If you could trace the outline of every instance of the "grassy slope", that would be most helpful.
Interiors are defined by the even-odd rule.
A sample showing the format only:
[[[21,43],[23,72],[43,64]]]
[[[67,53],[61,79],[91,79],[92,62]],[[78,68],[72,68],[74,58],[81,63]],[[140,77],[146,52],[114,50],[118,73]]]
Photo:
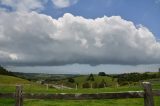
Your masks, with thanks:
[[[11,76],[1,75],[0,76],[0,84],[29,84],[30,82],[24,79],[19,78]]]
[[[4,75],[0,75],[0,92],[4,92],[2,93],[7,92],[5,93],[10,92],[15,92],[15,87],[18,83],[19,84],[23,85],[24,92],[55,92],[57,91],[54,89],[49,89],[46,91],[46,86],[38,84],[33,82],[27,81],[27,80],[16,77]]]
[[[88,88],[90,89],[84,89],[78,88],[78,90],[74,89],[69,89],[59,90],[52,88],[50,88],[47,90],[45,85],[41,85],[31,82],[30,82],[26,80],[14,77],[8,76],[0,75],[0,92],[15,92],[15,85],[13,85],[18,83],[22,84],[26,84],[28,85],[23,85],[24,91],[24,92],[41,93],[91,93],[108,92],[113,92],[128,91],[132,91],[143,90],[141,86],[137,85],[138,86],[124,86],[118,87],[118,88],[114,86],[105,88],[103,88],[97,89],[99,88],[94,89]],[[112,79],[110,77],[96,76],[95,77],[95,81],[102,81],[100,80],[105,79],[107,83],[112,83]],[[86,80],[87,76],[79,76],[81,77],[76,77],[75,80],[80,83],[82,83]],[[152,81],[154,82],[153,89],[160,89],[160,83],[158,83],[160,80],[159,78],[159,80],[157,79],[156,81]],[[4,84],[14,84],[12,85],[2,85]],[[114,81],[113,82],[114,84]]]
[[[94,81],[87,81],[88,75],[84,75],[80,76],[73,78],[75,81],[74,85],[76,83],[78,83],[79,86],[77,86],[81,88],[83,83],[88,82],[88,83],[92,83],[96,82],[97,83],[101,83],[102,79],[103,80],[108,84],[112,86],[115,86],[117,84],[117,80],[116,79],[112,79],[111,77],[106,76],[102,76],[94,75]],[[69,80],[64,80],[59,82],[63,83],[62,82],[67,85],[69,84],[68,81]]]
[[[25,100],[24,102],[24,106],[106,106],[107,103],[107,106],[143,106],[143,99],[108,99],[106,100],[85,100],[81,101],[71,100],[50,100]],[[142,90],[142,88],[138,86],[130,86],[132,87],[124,86],[116,88],[114,87],[110,87],[99,89],[82,89],[74,90],[76,89],[70,90],[59,90],[48,88],[50,89],[46,90],[46,87],[41,85],[38,85],[34,83],[31,83],[30,82],[19,78],[7,76],[4,76],[0,75],[0,83],[5,84],[16,84],[17,82],[21,84],[25,83],[29,83],[32,85],[30,85],[24,86],[24,91],[27,92],[52,93],[78,93],[76,92],[83,93],[91,93],[104,92],[127,91],[138,90]],[[8,99],[0,99],[0,106],[2,105],[9,106],[13,106],[14,104],[14,100]],[[0,86],[0,92],[14,92],[15,90],[15,86]],[[81,77],[77,77],[77,79],[74,79],[81,83],[82,82],[88,77],[82,76]],[[160,102],[160,100],[159,102],[160,97],[155,97],[155,101],[156,105],[154,106],[159,106]],[[153,88],[160,89],[160,84],[157,84],[157,82],[156,82],[156,86],[153,86]],[[102,81],[100,80],[104,77],[98,78],[99,77],[95,78],[95,81]],[[109,78],[105,80],[112,81]]]
[[[107,76],[102,76],[94,75],[94,82],[100,83],[103,79],[108,83],[110,83],[110,84],[116,81],[112,81],[112,78]],[[81,83],[85,82],[88,77],[89,76],[78,76],[80,77],[76,77],[74,78],[76,83]]]

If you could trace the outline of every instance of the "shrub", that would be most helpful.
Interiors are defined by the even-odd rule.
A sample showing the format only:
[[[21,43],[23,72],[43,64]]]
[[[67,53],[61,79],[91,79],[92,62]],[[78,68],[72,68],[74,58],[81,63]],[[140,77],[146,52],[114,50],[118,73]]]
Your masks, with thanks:
[[[94,77],[93,74],[90,74],[88,78],[87,77],[87,81],[94,81]]]
[[[106,76],[106,73],[104,72],[100,72],[99,71],[98,76]]]
[[[90,84],[87,82],[85,83],[83,83],[82,87],[85,88],[90,88]]]
[[[95,82],[92,84],[92,88],[98,88],[98,86],[97,82]]]
[[[101,82],[98,86],[99,88],[103,88],[106,87],[106,83],[104,79],[103,78]]]
[[[72,78],[68,78],[68,82],[73,83],[76,81]]]

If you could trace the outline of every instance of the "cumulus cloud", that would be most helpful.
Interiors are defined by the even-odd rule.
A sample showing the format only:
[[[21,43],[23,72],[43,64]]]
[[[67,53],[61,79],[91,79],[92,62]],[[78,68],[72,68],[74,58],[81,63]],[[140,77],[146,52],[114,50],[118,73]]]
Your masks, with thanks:
[[[127,64],[131,65],[142,64],[149,64],[160,63],[160,43],[156,39],[154,35],[145,27],[141,25],[136,26],[133,22],[124,20],[119,16],[115,16],[109,17],[105,16],[100,18],[92,19],[87,19],[83,17],[79,16],[74,16],[69,13],[64,14],[61,18],[55,19],[49,16],[35,12],[2,12],[1,10],[0,17],[0,64],[9,65],[24,65],[28,66],[37,65],[59,65],[70,64],[74,63],[95,65],[102,64]]]
[[[52,0],[53,4],[58,8],[65,8],[75,4],[79,1],[77,0]]]
[[[43,3],[46,3],[48,1],[46,0],[0,0],[0,4],[1,4],[10,8],[13,10],[18,11],[25,11],[38,10],[38,11],[42,9],[43,9]]]

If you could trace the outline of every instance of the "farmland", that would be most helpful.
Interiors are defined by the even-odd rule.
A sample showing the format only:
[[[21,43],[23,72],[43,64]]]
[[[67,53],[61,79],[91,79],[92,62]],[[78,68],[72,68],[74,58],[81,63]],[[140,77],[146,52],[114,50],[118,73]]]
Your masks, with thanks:
[[[47,90],[46,85],[43,85],[39,84],[27,80],[11,76],[1,75],[0,76],[0,80],[1,84],[0,88],[0,92],[10,93],[15,92],[15,86],[16,84],[20,84],[23,85],[24,92],[27,93],[69,93],[93,93],[112,92],[131,91],[136,91],[143,90],[141,86],[139,85],[132,85],[128,86],[128,85],[116,87],[117,86],[113,86],[102,88],[82,88],[74,89],[76,88],[70,89],[60,89],[50,88],[50,86]],[[106,106],[107,103],[107,106],[136,106],[142,106],[143,104],[143,99],[141,98],[138,99],[113,99],[91,100],[81,100],[83,101],[77,100],[46,100],[40,99],[42,100],[34,99],[25,99],[24,102],[24,106],[72,106],[70,105],[75,106],[73,105],[80,106]],[[14,104],[14,100],[12,99],[0,99],[0,105],[11,106]],[[153,89],[160,89],[160,86],[159,79],[153,79],[149,81],[151,81],[153,85]],[[95,76],[95,81],[100,81],[103,79],[104,79],[107,81],[112,81],[110,77],[106,77],[106,80],[105,77],[106,76]],[[87,76],[81,76],[77,77],[74,77],[75,81],[80,82],[85,80]],[[159,98],[160,100],[160,97],[154,97],[156,106],[158,106],[160,103]],[[61,81],[65,83],[66,80]]]

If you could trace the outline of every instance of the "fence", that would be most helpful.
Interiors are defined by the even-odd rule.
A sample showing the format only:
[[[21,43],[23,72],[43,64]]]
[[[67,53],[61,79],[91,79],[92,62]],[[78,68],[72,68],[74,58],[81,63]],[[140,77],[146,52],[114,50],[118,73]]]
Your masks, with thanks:
[[[95,99],[115,99],[132,98],[144,98],[144,106],[154,106],[154,101],[153,96],[160,96],[160,90],[152,90],[151,84],[148,82],[143,82],[142,85],[144,89],[144,91],[136,91],[120,92],[105,93],[89,94],[82,94],[78,93],[74,94],[63,94],[65,93],[57,94],[47,94],[27,93],[23,93],[22,91],[22,87],[21,85],[17,85],[16,88],[16,92],[14,93],[0,93],[0,98],[15,98],[15,106],[23,106],[23,99],[59,99],[74,100],[78,100]]]

